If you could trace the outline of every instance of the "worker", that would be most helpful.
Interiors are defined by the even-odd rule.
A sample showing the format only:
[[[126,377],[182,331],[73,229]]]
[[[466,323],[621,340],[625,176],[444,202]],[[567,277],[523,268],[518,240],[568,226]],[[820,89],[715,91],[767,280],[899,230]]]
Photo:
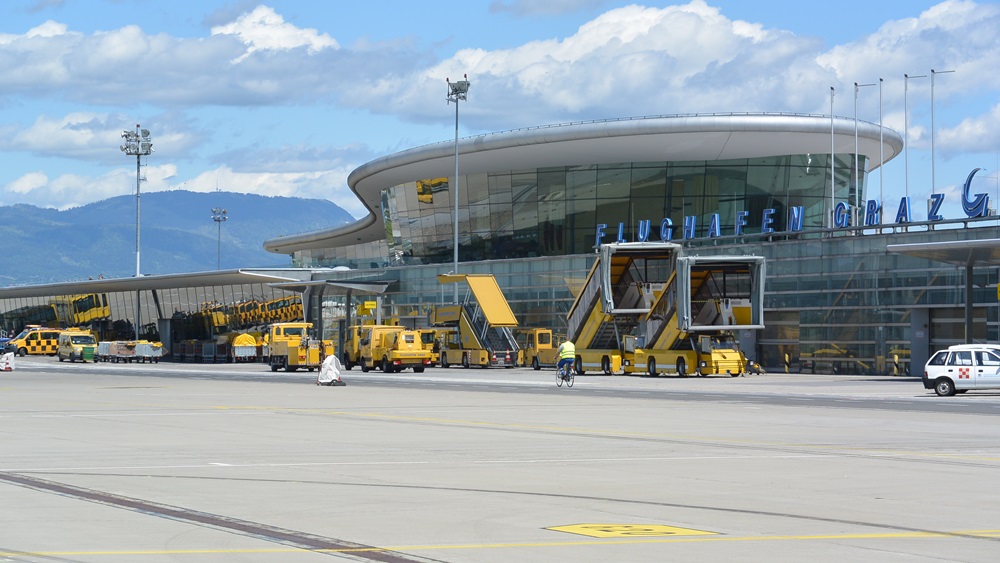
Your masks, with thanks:
[[[557,365],[557,369],[562,370],[564,366],[568,366],[566,370],[571,369],[575,359],[575,346],[573,342],[567,339],[559,346],[558,351],[559,361]]]

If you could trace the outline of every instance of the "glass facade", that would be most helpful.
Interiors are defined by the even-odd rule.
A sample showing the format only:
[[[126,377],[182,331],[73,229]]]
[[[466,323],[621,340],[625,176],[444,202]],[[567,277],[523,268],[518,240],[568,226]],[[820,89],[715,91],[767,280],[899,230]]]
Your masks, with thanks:
[[[623,222],[625,239],[634,240],[640,221],[649,220],[655,229],[651,238],[658,237],[662,219],[672,221],[672,239],[682,239],[685,217],[694,217],[695,238],[707,237],[713,213],[719,215],[722,234],[732,234],[738,212],[747,212],[745,231],[759,233],[764,209],[774,209],[774,230],[786,230],[789,208],[804,207],[804,228],[821,228],[830,200],[830,155],[810,154],[724,161],[675,162],[648,162],[559,167],[463,176],[459,178],[459,258],[460,262],[569,255],[590,252],[595,244],[595,225],[607,223],[617,238],[617,224]],[[386,239],[377,243],[296,253],[296,267],[342,266],[365,268],[452,262],[454,254],[454,204],[448,178],[418,179],[383,189],[381,200]],[[855,155],[836,155],[835,200],[852,202],[860,186],[851,176]],[[862,154],[861,169],[868,165]]]

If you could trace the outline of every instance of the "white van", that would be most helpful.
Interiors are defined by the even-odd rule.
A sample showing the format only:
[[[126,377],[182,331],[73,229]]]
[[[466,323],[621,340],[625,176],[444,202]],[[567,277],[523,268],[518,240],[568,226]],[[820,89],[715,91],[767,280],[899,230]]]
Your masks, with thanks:
[[[945,350],[938,351],[925,364],[923,383],[925,389],[932,389],[940,396],[951,396],[957,393],[963,393],[971,389],[1000,389],[1000,346],[988,344],[967,344],[952,346]]]

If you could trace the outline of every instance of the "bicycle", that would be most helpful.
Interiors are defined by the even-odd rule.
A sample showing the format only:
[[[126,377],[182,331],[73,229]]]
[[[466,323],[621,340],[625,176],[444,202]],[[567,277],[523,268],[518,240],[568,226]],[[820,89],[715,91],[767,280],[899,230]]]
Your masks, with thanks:
[[[569,363],[557,369],[557,387],[561,387],[564,381],[568,387],[572,387],[575,379],[574,370],[574,363]]]

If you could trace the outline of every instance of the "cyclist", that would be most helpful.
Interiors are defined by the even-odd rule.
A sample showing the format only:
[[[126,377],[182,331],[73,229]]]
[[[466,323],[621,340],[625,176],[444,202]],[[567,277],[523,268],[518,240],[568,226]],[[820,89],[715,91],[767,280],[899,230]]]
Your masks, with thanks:
[[[565,365],[566,368],[566,373],[568,374],[575,359],[575,346],[573,342],[567,339],[559,347],[557,351],[559,356],[559,360],[557,367],[561,374]]]

